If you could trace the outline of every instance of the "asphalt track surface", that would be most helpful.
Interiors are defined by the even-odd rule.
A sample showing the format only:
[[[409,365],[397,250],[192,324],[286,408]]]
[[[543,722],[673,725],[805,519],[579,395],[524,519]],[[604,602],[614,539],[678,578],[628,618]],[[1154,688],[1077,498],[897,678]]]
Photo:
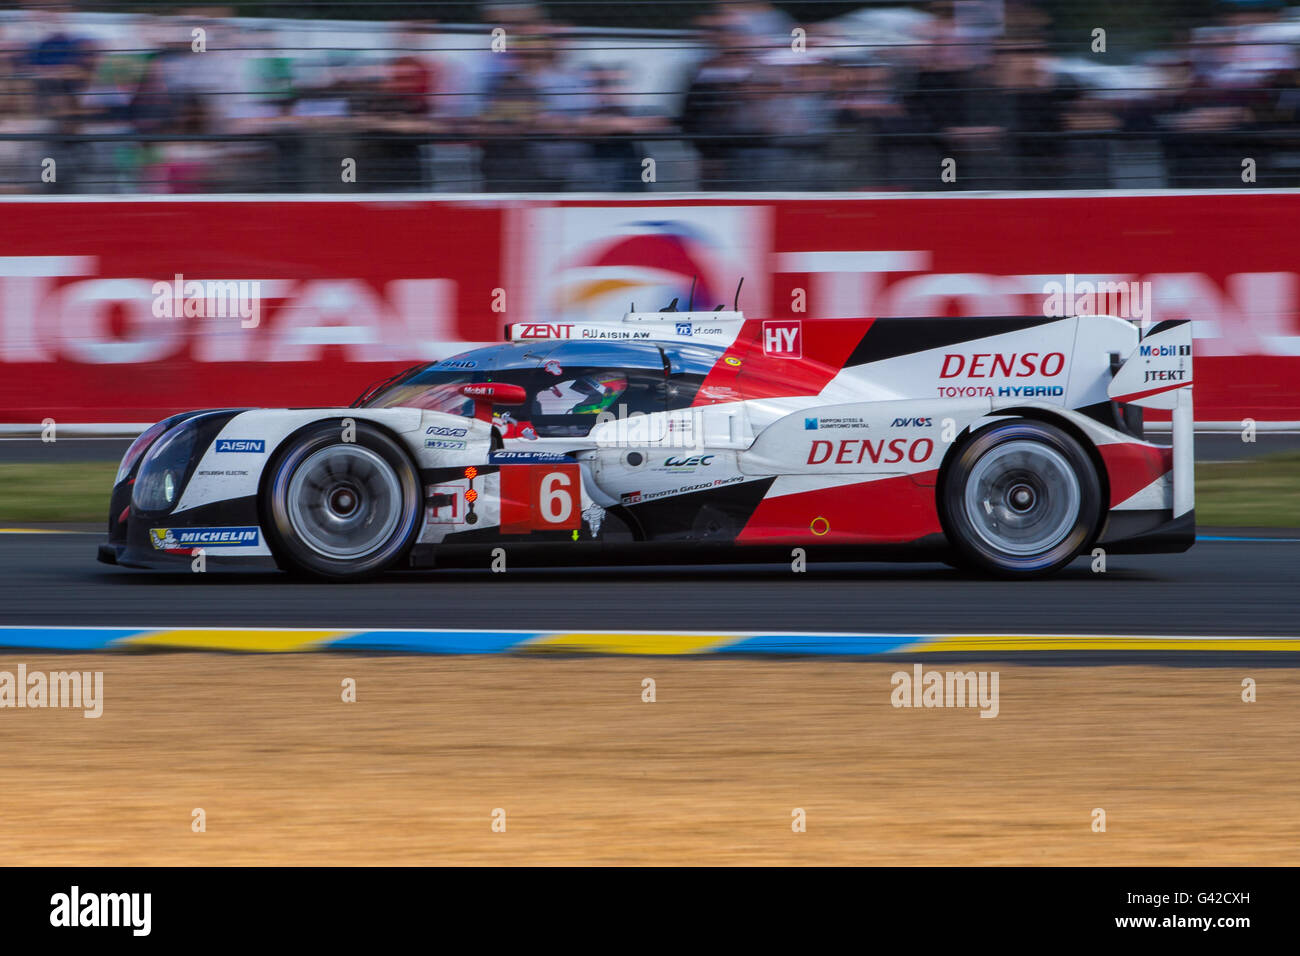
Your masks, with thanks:
[[[1293,539],[1203,540],[1183,555],[1110,555],[1105,573],[1095,574],[1083,557],[1053,579],[1023,582],[992,580],[934,564],[810,564],[807,573],[794,574],[787,565],[610,568],[406,571],[358,584],[328,584],[297,580],[275,572],[151,572],[100,565],[94,555],[102,536],[94,533],[18,534],[0,533],[0,625],[159,627],[279,626],[337,628],[411,627],[442,628],[905,633],[1092,634],[1223,636],[1300,636],[1300,541]]]

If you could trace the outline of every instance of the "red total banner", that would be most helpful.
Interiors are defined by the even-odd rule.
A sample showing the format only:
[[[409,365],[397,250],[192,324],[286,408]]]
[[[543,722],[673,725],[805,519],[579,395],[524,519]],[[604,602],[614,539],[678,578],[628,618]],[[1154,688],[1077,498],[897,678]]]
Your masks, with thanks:
[[[978,196],[652,197],[343,199],[328,197],[87,200],[12,199],[0,201],[0,424],[143,422],[195,407],[345,405],[367,384],[408,366],[500,340],[506,323],[590,321],[677,303],[708,309],[736,302],[753,319],[1108,313],[1148,321],[1190,317],[1196,324],[1196,418],[1201,421],[1300,421],[1300,287],[1296,232],[1300,193],[1058,194]]]

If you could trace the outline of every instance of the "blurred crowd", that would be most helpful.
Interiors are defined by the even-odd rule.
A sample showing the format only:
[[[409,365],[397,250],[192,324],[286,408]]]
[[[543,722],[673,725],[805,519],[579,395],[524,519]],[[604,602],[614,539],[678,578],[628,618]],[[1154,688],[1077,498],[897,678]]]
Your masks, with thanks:
[[[1261,0],[1219,3],[1200,21],[1168,25],[1166,40],[1147,42],[1118,27],[1062,41],[1045,4],[1023,0],[949,0],[858,7],[806,26],[761,1],[718,4],[672,30],[638,31],[565,25],[530,3],[487,4],[481,24],[418,22],[347,24],[237,18],[212,10],[147,15],[86,13],[62,4],[34,3],[0,14],[0,192],[507,191],[1210,187],[1239,183],[1243,158],[1255,159],[1261,184],[1300,185],[1300,10]]]

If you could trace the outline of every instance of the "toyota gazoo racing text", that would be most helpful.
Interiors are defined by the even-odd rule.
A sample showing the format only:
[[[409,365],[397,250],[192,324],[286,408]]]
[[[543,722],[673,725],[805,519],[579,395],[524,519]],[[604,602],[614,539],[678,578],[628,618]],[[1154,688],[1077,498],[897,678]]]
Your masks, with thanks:
[[[137,568],[178,564],[201,551],[214,564],[264,565],[341,580],[399,567],[478,564],[503,545],[513,560],[572,561],[790,559],[792,547],[838,559],[897,557],[934,559],[1008,576],[1046,575],[1097,546],[1112,552],[1182,552],[1194,542],[1190,323],[1160,322],[1146,329],[1109,316],[747,320],[739,311],[662,312],[594,323],[520,323],[507,328],[508,341],[414,368],[372,388],[350,407],[311,409],[227,409],[180,414],[150,427],[129,447],[117,475],[101,560]],[[1154,444],[1143,436],[1143,408],[1172,411],[1172,445]]]

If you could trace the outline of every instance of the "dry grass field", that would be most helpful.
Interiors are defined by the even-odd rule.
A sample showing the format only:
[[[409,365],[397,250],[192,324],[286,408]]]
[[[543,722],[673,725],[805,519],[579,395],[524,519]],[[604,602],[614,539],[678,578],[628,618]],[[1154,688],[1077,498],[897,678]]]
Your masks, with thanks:
[[[1070,667],[926,664],[932,669],[998,669],[1001,714],[989,720],[970,709],[894,709],[889,676],[904,665],[847,660],[768,660],[708,658],[388,657],[166,653],[84,656],[5,653],[0,670],[103,670],[104,715],[86,720],[79,710],[0,709],[0,863],[21,864],[1300,864],[1300,670],[1253,668]],[[1241,679],[1258,681],[1258,702],[1241,701]],[[1107,812],[1107,832],[1092,832],[1093,808]],[[356,680],[356,703],[341,700],[343,679]],[[791,832],[793,809],[806,812],[807,831]],[[193,809],[205,810],[206,832],[191,831]],[[656,681],[654,703],[641,700],[645,677]],[[494,809],[505,810],[505,832],[492,832]]]

